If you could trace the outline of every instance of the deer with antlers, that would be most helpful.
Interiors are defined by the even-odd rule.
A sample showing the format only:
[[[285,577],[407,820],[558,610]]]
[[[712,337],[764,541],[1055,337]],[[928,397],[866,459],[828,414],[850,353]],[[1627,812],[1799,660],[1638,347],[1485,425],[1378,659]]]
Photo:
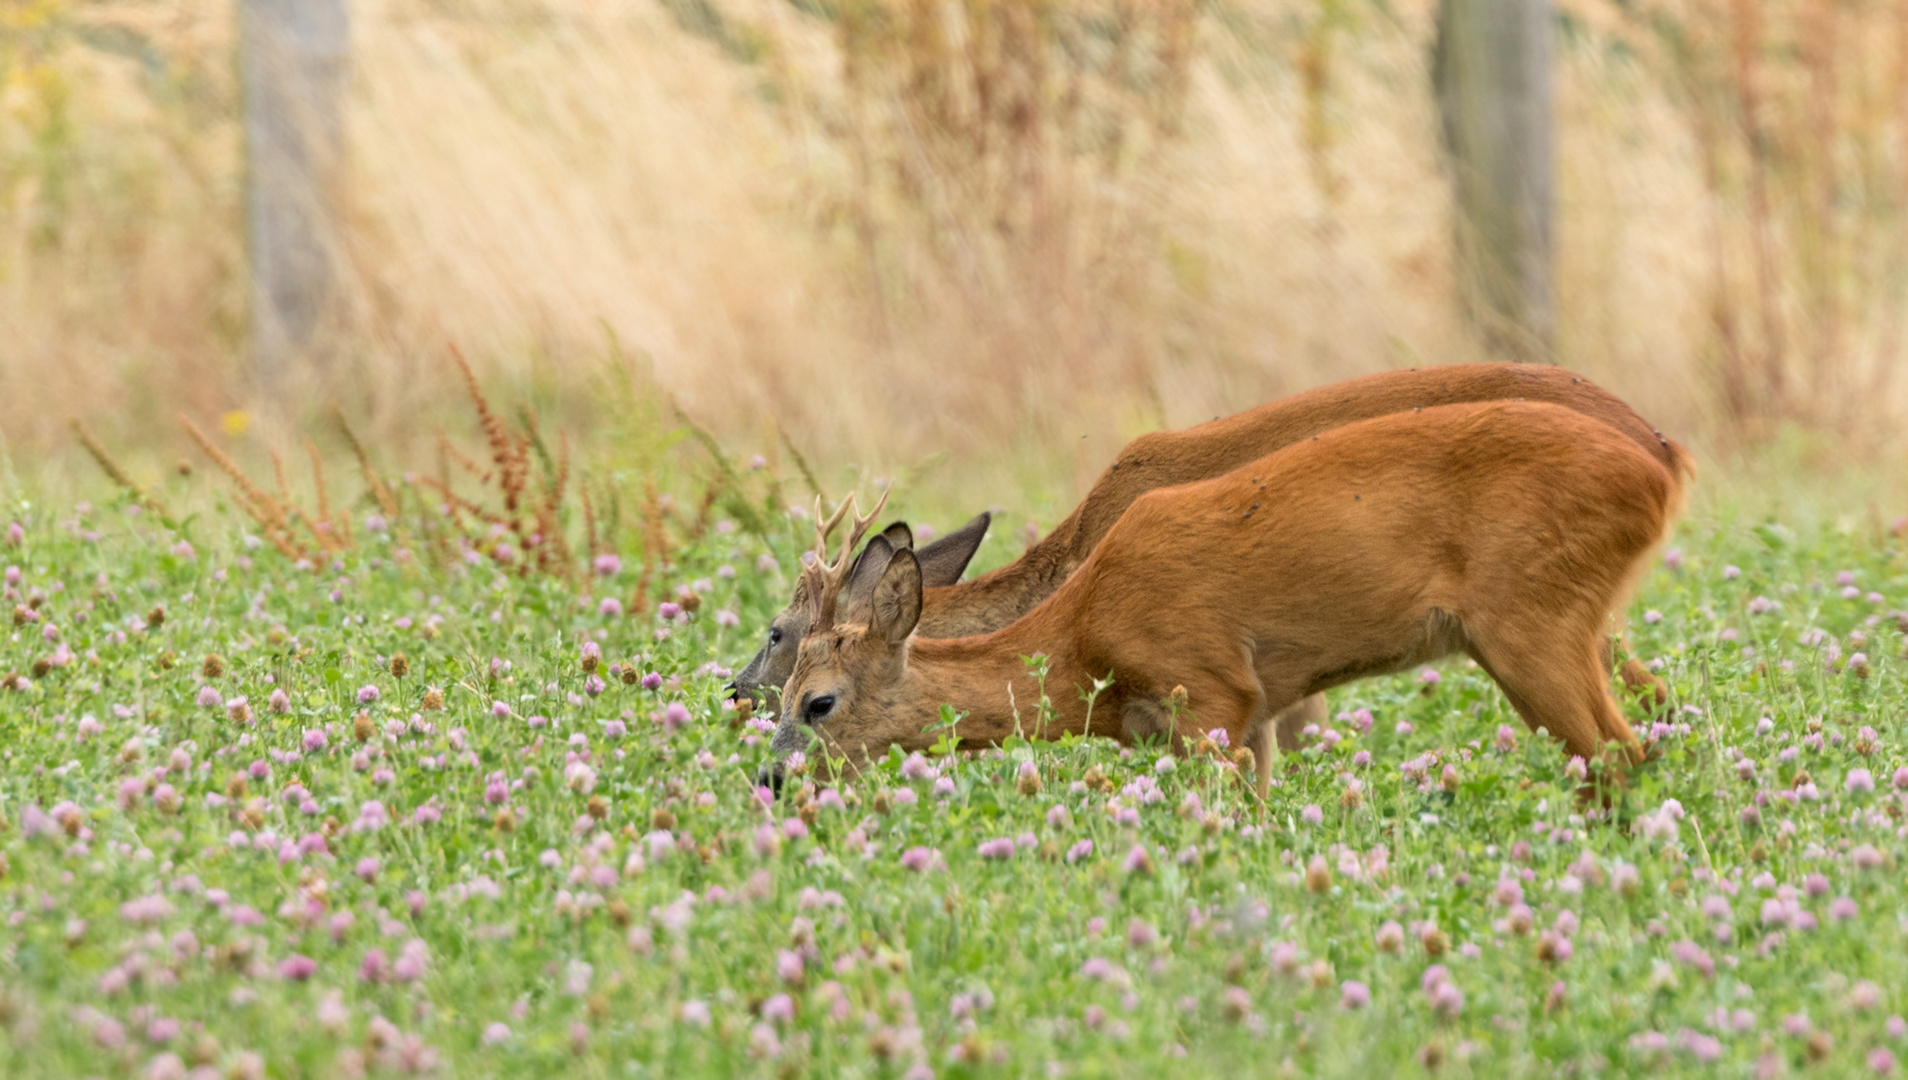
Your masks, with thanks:
[[[1126,446],[1071,514],[1016,561],[970,581],[959,581],[989,527],[990,516],[982,513],[956,531],[915,552],[924,587],[923,609],[915,632],[921,638],[963,637],[999,630],[1034,609],[1081,565],[1123,512],[1146,491],[1216,477],[1288,445],[1350,422],[1437,405],[1511,399],[1553,402],[1610,426],[1669,467],[1676,467],[1665,439],[1621,400],[1581,376],[1559,367],[1529,364],[1469,364],[1379,373],[1317,388],[1185,430],[1145,434]],[[808,631],[812,600],[803,577],[789,605],[770,622],[766,642],[729,686],[734,697],[779,707],[774,699],[793,670],[798,646]],[[885,554],[913,546],[907,525],[896,523],[879,534],[873,551],[860,559],[863,574],[879,574]],[[1625,683],[1662,697],[1662,689],[1641,665],[1629,660],[1622,672]],[[1295,728],[1325,716],[1323,697],[1312,696],[1299,703],[1290,719]]]
[[[942,703],[965,714],[956,731],[963,742],[991,743],[1033,726],[1024,710],[1043,693],[1022,657],[1043,653],[1056,730],[1137,739],[1160,736],[1191,740],[1215,728],[1254,753],[1264,791],[1272,746],[1295,746],[1297,732],[1276,729],[1274,717],[1302,698],[1362,677],[1394,672],[1452,653],[1468,654],[1490,674],[1531,729],[1547,730],[1571,754],[1594,760],[1606,748],[1631,761],[1637,742],[1611,696],[1607,628],[1679,511],[1692,465],[1683,448],[1664,438],[1661,456],[1598,419],[1549,403],[1499,401],[1427,408],[1334,427],[1211,480],[1151,491],[1136,499],[1067,582],[1026,616],[991,634],[940,640],[915,635],[926,601],[914,553],[896,550],[875,575],[842,555],[804,567],[811,621],[785,692],[774,748],[784,755],[818,740],[829,755],[858,763],[894,747],[926,749]],[[1110,677],[1097,699],[1084,691]]]

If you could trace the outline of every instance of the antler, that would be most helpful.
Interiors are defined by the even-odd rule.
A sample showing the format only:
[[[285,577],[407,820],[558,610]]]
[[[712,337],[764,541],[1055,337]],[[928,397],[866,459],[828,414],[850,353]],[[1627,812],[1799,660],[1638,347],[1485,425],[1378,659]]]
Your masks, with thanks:
[[[891,489],[883,491],[879,500],[867,515],[858,513],[858,501],[852,493],[823,524],[821,517],[821,498],[817,497],[815,515],[816,543],[813,560],[804,562],[801,575],[815,613],[810,630],[823,630],[834,625],[838,598],[852,565],[852,554],[873,521],[882,511]],[[837,558],[832,562],[828,562],[828,537],[852,507],[856,510],[853,526],[846,537]]]

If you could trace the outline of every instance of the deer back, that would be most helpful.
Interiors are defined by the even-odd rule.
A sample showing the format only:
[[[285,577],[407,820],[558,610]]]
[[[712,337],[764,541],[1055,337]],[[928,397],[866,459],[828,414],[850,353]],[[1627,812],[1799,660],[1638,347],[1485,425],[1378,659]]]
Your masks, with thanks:
[[[1452,404],[1515,400],[1552,403],[1602,423],[1634,443],[1675,475],[1693,477],[1695,466],[1685,451],[1638,415],[1629,405],[1585,378],[1562,368],[1538,364],[1484,363],[1383,372],[1315,388],[1237,414],[1178,431],[1149,433],[1132,441],[1101,476],[1077,511],[1068,536],[1070,558],[1082,562],[1128,506],[1147,491],[1219,476],[1289,445],[1346,424],[1388,415]]]
[[[1678,475],[1694,475],[1691,459],[1622,401],[1581,376],[1558,367],[1525,364],[1467,364],[1378,373],[1309,390],[1186,430],[1145,434],[1130,443],[1100,477],[1079,507],[1017,560],[969,581],[929,577],[917,633],[930,639],[972,636],[1000,629],[1034,609],[1078,568],[1125,510],[1147,491],[1212,478],[1326,430],[1390,414],[1457,403],[1520,399],[1558,404],[1611,427]],[[757,686],[779,687],[792,670],[795,643],[806,628],[804,602],[799,596],[771,627],[771,641],[736,681],[739,689],[752,694]]]
[[[1308,648],[1340,659],[1305,682],[1306,693],[1417,662],[1426,610],[1437,609],[1463,619],[1480,610],[1539,623],[1547,612],[1557,621],[1600,622],[1626,594],[1644,555],[1663,538],[1683,499],[1683,479],[1632,439],[1574,410],[1546,403],[1493,402],[1439,407],[1345,425],[1209,481],[1155,490],[1137,499],[1067,585],[1053,598],[1071,607],[1086,666],[1135,665],[1137,653],[1175,639],[1210,638],[1209,649],[1230,649],[1245,635],[1276,649]]]

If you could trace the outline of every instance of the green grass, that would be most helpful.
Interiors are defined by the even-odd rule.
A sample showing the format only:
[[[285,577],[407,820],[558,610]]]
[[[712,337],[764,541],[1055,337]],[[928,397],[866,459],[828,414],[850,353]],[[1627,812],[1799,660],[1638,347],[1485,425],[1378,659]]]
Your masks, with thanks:
[[[1693,520],[1680,535],[1681,567],[1650,574],[1632,614],[1636,651],[1662,661],[1676,713],[1620,804],[1586,821],[1555,745],[1528,735],[1483,673],[1464,663],[1335,691],[1341,741],[1283,762],[1267,803],[1211,760],[1079,739],[931,761],[941,780],[907,779],[898,759],[836,791],[764,805],[752,781],[767,739],[722,711],[720,688],[785,596],[801,533],[791,526],[771,554],[736,530],[680,553],[665,585],[693,584],[703,602],[687,620],[600,615],[598,598],[631,594],[633,568],[579,589],[505,574],[486,563],[432,575],[377,536],[331,567],[297,569],[218,514],[194,522],[198,549],[118,503],[89,513],[14,507],[23,535],[0,539],[12,613],[0,665],[29,683],[0,693],[0,847],[0,1074],[10,1077],[407,1075],[486,1076],[1324,1076],[1455,1075],[1866,1073],[1883,1053],[1908,1053],[1902,861],[1903,636],[1890,612],[1908,606],[1908,579],[1894,542],[1879,533]],[[662,676],[656,690],[606,675],[611,663]],[[605,687],[583,670],[583,642],[600,644]],[[982,858],[980,844],[1024,837],[1010,858]],[[1352,981],[1369,989],[1363,1009],[1343,1005]],[[1038,771],[1038,792],[1022,794],[1023,762]]]

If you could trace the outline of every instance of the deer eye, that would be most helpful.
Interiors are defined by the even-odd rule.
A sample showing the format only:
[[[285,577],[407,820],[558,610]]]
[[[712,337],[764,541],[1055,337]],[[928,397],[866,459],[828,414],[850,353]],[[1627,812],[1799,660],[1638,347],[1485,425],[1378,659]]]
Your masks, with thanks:
[[[768,631],[768,641],[771,647],[780,644],[783,638],[783,633],[780,628],[772,626]]]
[[[814,723],[826,717],[832,710],[836,703],[836,698],[832,695],[826,695],[810,700],[805,707],[805,718],[807,722]]]

